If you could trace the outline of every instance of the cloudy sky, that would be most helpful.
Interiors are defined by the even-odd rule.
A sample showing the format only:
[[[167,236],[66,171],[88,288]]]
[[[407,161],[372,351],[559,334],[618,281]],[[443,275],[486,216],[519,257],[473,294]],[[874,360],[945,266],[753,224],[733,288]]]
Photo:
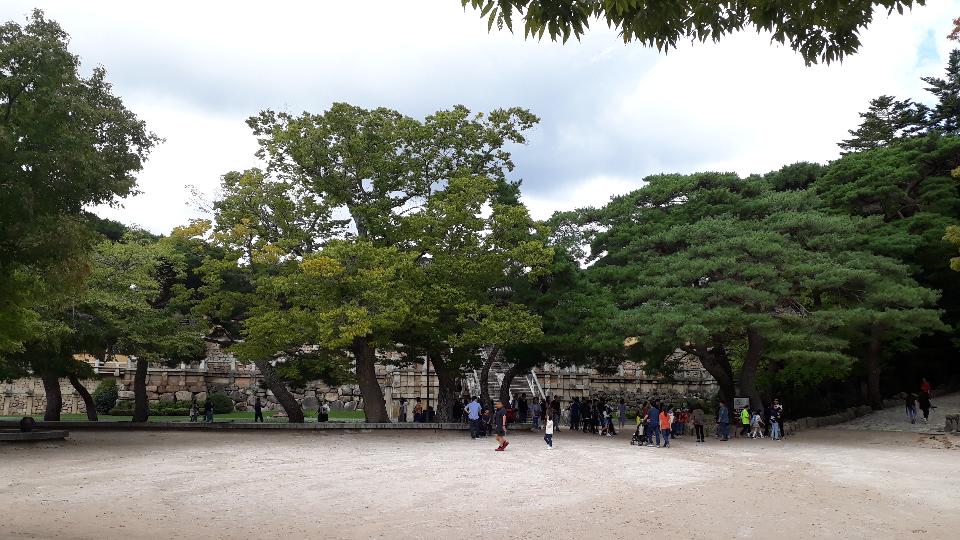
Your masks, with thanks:
[[[768,37],[749,32],[712,44],[686,45],[665,55],[636,44],[625,45],[601,23],[580,42],[559,43],[527,41],[506,32],[489,33],[476,12],[463,12],[459,0],[223,1],[179,1],[157,2],[49,0],[4,0],[0,9],[3,20],[23,20],[33,7],[40,7],[72,35],[71,47],[88,70],[99,63],[106,67],[117,94],[167,142],[156,149],[140,176],[141,195],[123,201],[122,207],[97,209],[100,214],[162,233],[200,214],[191,204],[189,185],[212,195],[222,173],[256,165],[254,140],[243,120],[262,109],[321,112],[338,100],[368,107],[387,106],[416,117],[460,103],[476,111],[507,106],[525,106],[543,119],[525,146],[514,149],[517,177],[523,178],[525,199],[536,217],[548,217],[553,211],[603,203],[611,196],[640,186],[642,177],[655,173],[712,170],[762,173],[799,160],[826,162],[838,156],[837,142],[845,137],[870,98],[883,94],[927,100],[920,75],[939,75],[952,44],[945,39],[960,11],[960,0],[933,1],[902,16],[880,14],[862,37],[862,50],[839,65],[809,67],[789,48],[771,45]]]

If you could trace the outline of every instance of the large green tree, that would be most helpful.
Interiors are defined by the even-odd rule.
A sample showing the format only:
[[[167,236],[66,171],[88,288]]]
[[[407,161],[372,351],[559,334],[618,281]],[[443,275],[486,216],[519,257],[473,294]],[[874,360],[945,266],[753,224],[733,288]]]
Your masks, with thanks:
[[[578,38],[586,32],[592,19],[598,19],[619,31],[625,42],[637,41],[665,52],[682,40],[699,41],[718,41],[725,36],[750,28],[771,33],[771,40],[787,45],[801,54],[807,63],[836,61],[856,52],[860,45],[859,33],[872,22],[877,8],[901,13],[915,5],[924,5],[924,0],[863,0],[836,2],[819,0],[803,2],[799,1],[673,0],[660,1],[634,0],[460,0],[463,6],[470,5],[488,19],[488,29],[495,24],[501,29],[505,26],[512,31],[515,19],[522,19],[525,35],[542,38],[545,33],[553,40],[561,39],[565,42],[571,35]]]
[[[324,234],[314,245],[321,246],[331,238],[367,243],[377,249],[396,248],[403,254],[416,249],[416,227],[406,224],[421,211],[434,194],[454,178],[472,176],[487,178],[505,189],[511,186],[505,175],[514,168],[506,145],[525,142],[523,132],[538,120],[535,116],[520,108],[495,110],[487,114],[473,114],[461,105],[417,120],[385,108],[369,110],[337,102],[323,114],[305,113],[299,116],[266,111],[248,121],[261,145],[260,156],[268,161],[270,175],[288,184],[297,197],[311,201],[309,217],[306,221]],[[360,336],[352,349],[368,422],[388,421],[383,396],[375,377],[375,336]]]
[[[78,58],[68,50],[69,38],[59,25],[36,10],[23,25],[11,21],[0,26],[0,253],[0,354],[21,349],[23,341],[33,335],[40,318],[34,307],[43,303],[42,298],[58,281],[55,276],[86,249],[87,241],[81,211],[87,205],[110,203],[135,191],[135,175],[157,139],[113,93],[102,68],[95,68],[89,77],[80,76]]]

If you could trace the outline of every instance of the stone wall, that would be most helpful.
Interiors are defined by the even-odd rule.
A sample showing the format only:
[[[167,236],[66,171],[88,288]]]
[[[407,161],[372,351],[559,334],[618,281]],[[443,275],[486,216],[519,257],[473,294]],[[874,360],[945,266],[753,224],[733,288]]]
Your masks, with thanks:
[[[46,406],[46,398],[42,382],[39,378],[25,378],[6,383],[0,380],[0,416],[22,416],[28,414],[42,414]],[[85,404],[68,380],[62,378],[60,384],[63,401],[62,413],[86,413]],[[99,382],[90,380],[81,382],[91,394]]]

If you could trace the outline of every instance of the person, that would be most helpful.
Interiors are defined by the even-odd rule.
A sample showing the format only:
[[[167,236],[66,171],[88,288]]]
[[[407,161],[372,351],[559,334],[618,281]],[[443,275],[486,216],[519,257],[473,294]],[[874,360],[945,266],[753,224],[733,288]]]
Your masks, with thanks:
[[[779,429],[779,438],[782,439],[785,435],[783,428],[784,415],[783,412],[784,411],[783,406],[779,399],[775,398],[773,401],[773,409],[775,413],[776,419]]]
[[[255,418],[255,422],[262,422],[264,421],[262,409],[262,404],[261,399],[258,395],[255,400],[254,407]]]
[[[753,414],[751,418],[751,431],[750,438],[763,438],[763,422],[760,409],[756,409]]]
[[[462,421],[465,410],[465,405],[461,399],[457,398],[452,406],[452,414],[451,418],[452,422],[456,423],[460,423]]]
[[[509,444],[509,442],[506,438],[507,432],[507,415],[503,403],[499,400],[495,400],[495,410],[493,416],[493,428],[496,440],[501,444],[494,450],[499,451],[504,451]]]
[[[656,446],[660,447],[661,442],[660,421],[661,416],[657,401],[653,401],[649,409],[647,415],[649,424],[646,429],[648,441],[648,446],[653,446],[654,436],[656,439]]]
[[[413,411],[414,418],[414,422],[421,423],[425,421],[424,412],[424,408],[420,398],[418,396],[415,400],[415,405]]]
[[[479,425],[480,431],[477,436],[486,437],[492,432],[491,417],[490,407],[484,407],[481,413],[481,417]]]
[[[548,451],[553,449],[553,441],[554,425],[552,417],[548,417],[546,421],[545,427],[545,431],[544,440],[546,442]]]
[[[689,422],[690,411],[685,404],[679,413],[678,428],[678,432],[677,437],[682,437],[686,435],[686,426]]]
[[[190,418],[190,422],[197,422],[197,418],[199,413],[199,408],[196,401],[196,398],[194,397],[191,402],[190,411],[189,410]]]
[[[645,423],[640,422],[640,418],[638,414],[638,420],[635,432],[630,442],[631,445],[645,446],[646,440],[644,433],[644,429]]]
[[[701,443],[705,442],[704,433],[704,410],[698,406],[693,411],[691,417],[694,427],[696,442]]]
[[[661,411],[659,415],[659,423],[663,440],[663,447],[665,448],[669,447],[669,443],[671,430],[670,416],[673,414],[668,405],[668,407]]]
[[[928,422],[931,405],[930,394],[927,392],[921,392],[918,401],[919,403],[919,407],[923,413],[923,422],[926,423]]]
[[[476,439],[478,435],[481,407],[478,399],[475,395],[469,404],[464,407],[464,411],[467,415],[470,428],[471,439]]]
[[[399,400],[399,413],[398,418],[400,422],[407,422],[407,400],[402,397]]]
[[[905,399],[905,404],[906,414],[908,421],[912,424],[916,424],[917,410],[917,402],[915,397],[912,393],[908,393]]]
[[[740,410],[740,417],[742,428],[740,434],[741,436],[745,436],[749,435],[750,431],[750,413],[747,406]]]
[[[574,397],[572,402],[570,406],[570,426],[571,430],[575,431],[579,429],[580,427],[581,407],[579,397]]]
[[[328,403],[324,400],[318,409],[318,422],[329,422],[329,414],[331,409]]]
[[[208,397],[205,401],[204,409],[205,421],[207,423],[213,423],[213,415],[214,413],[212,400]]]
[[[931,385],[927,380],[926,378],[922,378],[920,386],[920,391],[921,393],[925,393],[929,395],[932,395],[932,390]]]
[[[782,438],[779,418],[775,410],[771,416],[770,421],[770,435],[773,440],[779,440]]]
[[[526,423],[527,419],[528,411],[528,403],[525,394],[521,392],[518,402],[518,409],[520,421],[522,423]]]
[[[539,400],[534,399],[530,407],[530,413],[532,417],[532,426],[531,430],[538,431],[540,427],[541,409]]]
[[[622,430],[625,426],[626,418],[626,406],[625,401],[622,397],[619,401],[618,409],[619,415],[619,426]]]
[[[722,441],[726,441],[729,440],[729,428],[730,418],[729,409],[726,403],[720,401],[717,422],[718,420],[719,432]]]
[[[560,431],[560,402],[559,397],[555,396],[553,401],[551,402],[552,416],[554,420],[554,426],[555,430]]]

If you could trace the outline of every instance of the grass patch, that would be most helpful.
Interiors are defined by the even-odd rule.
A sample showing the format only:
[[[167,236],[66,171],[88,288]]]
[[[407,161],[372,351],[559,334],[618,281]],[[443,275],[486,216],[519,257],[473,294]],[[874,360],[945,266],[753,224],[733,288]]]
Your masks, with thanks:
[[[331,410],[329,414],[330,421],[347,422],[361,422],[365,420],[365,416],[362,410],[358,411]],[[241,422],[254,422],[254,412],[248,412],[236,412],[214,415],[214,422],[230,421]],[[189,416],[151,416],[148,421],[155,422],[189,422]],[[107,422],[130,421],[131,416],[115,416],[100,414],[99,421]],[[87,421],[86,414],[61,414],[61,421]],[[274,417],[275,411],[264,411],[264,422],[287,422],[287,417]],[[0,416],[0,420],[9,421],[19,421],[22,416]],[[307,415],[304,422],[311,423],[316,422],[316,416]],[[43,414],[33,415],[34,420],[42,421]]]

